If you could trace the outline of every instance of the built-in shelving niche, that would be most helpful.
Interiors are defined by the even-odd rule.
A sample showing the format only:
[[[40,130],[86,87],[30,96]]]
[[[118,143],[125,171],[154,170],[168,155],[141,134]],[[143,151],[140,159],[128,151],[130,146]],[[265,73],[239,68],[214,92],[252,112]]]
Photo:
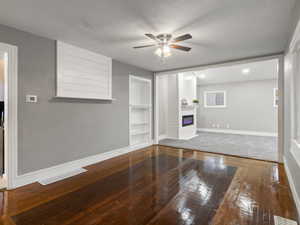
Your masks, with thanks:
[[[146,144],[150,142],[152,138],[152,99],[152,95],[151,80],[130,75],[129,82],[130,95],[129,98],[130,99],[129,104],[129,114],[130,138],[129,136],[130,141],[130,145]]]

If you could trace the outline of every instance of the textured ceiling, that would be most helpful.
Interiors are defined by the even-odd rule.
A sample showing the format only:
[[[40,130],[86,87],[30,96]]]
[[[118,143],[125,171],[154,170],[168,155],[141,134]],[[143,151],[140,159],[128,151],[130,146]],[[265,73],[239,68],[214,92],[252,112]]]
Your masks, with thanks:
[[[154,71],[158,71],[211,63],[241,58],[282,52],[285,48],[291,35],[292,11],[295,6],[295,0],[152,0],[74,0],[70,1],[54,0],[0,0],[0,23],[43,36],[68,42],[106,55],[120,61]],[[165,63],[161,63],[153,53],[153,48],[134,50],[133,46],[150,42],[143,35],[150,32],[156,34],[168,32],[178,35],[189,33],[193,34],[193,39],[182,44],[192,47],[192,51],[187,53],[173,49],[173,54]]]
[[[235,65],[229,66],[225,66],[214,68],[198,71],[189,72],[183,73],[187,76],[195,75],[199,77],[206,76],[198,79],[198,85],[217,84],[221,83],[240,82],[251,81],[262,80],[277,79],[278,75],[278,59],[273,59],[271,60],[261,61]],[[244,69],[248,69],[249,73],[245,74],[242,72]]]

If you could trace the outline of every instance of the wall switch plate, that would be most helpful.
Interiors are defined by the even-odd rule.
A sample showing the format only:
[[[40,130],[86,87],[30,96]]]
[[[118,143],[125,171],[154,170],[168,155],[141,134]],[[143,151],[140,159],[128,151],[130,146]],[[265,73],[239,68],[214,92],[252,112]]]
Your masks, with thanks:
[[[36,95],[26,95],[26,102],[29,103],[37,103],[37,99],[38,100]]]

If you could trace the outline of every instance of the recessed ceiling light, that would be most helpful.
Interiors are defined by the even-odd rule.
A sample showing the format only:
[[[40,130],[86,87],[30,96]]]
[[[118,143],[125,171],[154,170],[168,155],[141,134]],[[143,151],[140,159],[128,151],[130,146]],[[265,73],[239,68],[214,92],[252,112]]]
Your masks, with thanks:
[[[244,68],[242,71],[243,74],[249,74],[250,73],[250,69],[248,68]]]
[[[206,75],[204,74],[200,74],[199,73],[198,78],[203,79],[207,78],[206,77]]]

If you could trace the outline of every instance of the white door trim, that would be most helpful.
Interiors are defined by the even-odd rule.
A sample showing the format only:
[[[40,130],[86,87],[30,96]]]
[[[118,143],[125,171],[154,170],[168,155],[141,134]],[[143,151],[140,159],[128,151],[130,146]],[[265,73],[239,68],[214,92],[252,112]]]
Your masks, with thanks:
[[[154,74],[154,144],[159,144],[159,87],[158,89],[159,84],[159,80],[155,72]]]
[[[5,53],[5,102],[5,120],[4,125],[5,129],[4,140],[4,166],[5,174],[7,181],[7,188],[11,189],[15,187],[15,182],[17,177],[17,173],[18,159],[17,155],[18,143],[18,114],[17,110],[18,100],[18,48],[15,46],[3,43],[0,43],[0,51]]]

